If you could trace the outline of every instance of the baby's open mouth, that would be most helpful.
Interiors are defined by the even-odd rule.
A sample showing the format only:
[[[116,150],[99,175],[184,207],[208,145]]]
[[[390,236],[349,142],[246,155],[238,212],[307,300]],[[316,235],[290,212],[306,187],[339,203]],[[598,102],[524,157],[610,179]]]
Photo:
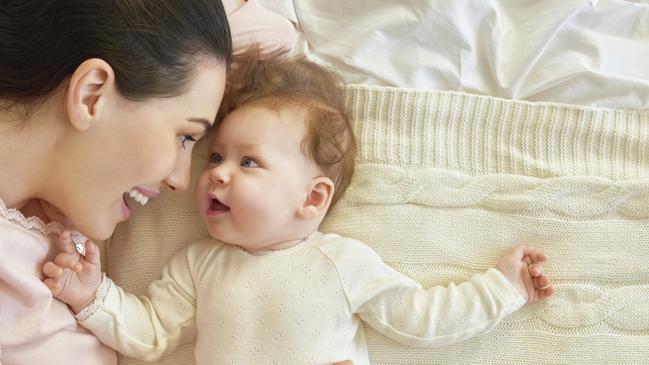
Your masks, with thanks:
[[[226,205],[222,203],[217,199],[216,198],[212,198],[211,200],[211,204],[210,209],[216,211],[227,211],[231,209]]]

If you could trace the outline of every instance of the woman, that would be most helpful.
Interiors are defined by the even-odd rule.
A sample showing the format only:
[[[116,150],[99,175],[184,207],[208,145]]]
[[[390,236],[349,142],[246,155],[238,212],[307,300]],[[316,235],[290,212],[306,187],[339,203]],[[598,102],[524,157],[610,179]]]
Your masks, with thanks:
[[[41,279],[41,264],[53,253],[52,238],[65,226],[70,226],[95,239],[105,239],[111,235],[117,223],[128,219],[130,212],[123,195],[134,190],[152,199],[163,189],[182,191],[188,186],[190,154],[195,141],[205,134],[215,118],[223,92],[226,72],[232,53],[231,37],[225,12],[220,2],[211,0],[153,1],[117,1],[95,0],[60,1],[23,0],[6,3],[0,13],[0,234],[0,364],[66,364],[73,360],[82,364],[115,364],[115,354],[78,326],[66,306],[52,298]]]

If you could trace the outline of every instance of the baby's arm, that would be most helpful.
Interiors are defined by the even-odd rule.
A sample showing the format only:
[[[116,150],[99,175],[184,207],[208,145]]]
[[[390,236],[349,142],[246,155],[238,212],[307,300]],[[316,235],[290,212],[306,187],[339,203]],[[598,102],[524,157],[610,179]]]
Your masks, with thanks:
[[[98,248],[90,241],[86,242],[86,251],[85,258],[79,255],[65,232],[61,237],[61,251],[52,262],[46,263],[43,268],[46,277],[45,281],[55,297],[69,304],[75,313],[80,324],[92,331],[103,343],[126,355],[146,361],[152,361],[171,351],[181,344],[193,340],[195,333],[195,297],[193,283],[187,261],[186,250],[179,252],[165,268],[161,279],[151,284],[148,295],[139,297],[125,292],[106,277],[102,279]]]
[[[458,342],[488,331],[497,325],[504,317],[517,310],[527,302],[527,298],[520,293],[501,272],[493,268],[482,274],[473,275],[469,280],[456,285],[452,283],[445,287],[439,286],[423,289],[420,284],[384,264],[378,254],[358,242],[354,254],[345,253],[341,254],[344,250],[332,250],[329,255],[331,262],[335,263],[352,313],[356,313],[365,321],[384,335],[408,345],[422,347],[432,347]]]

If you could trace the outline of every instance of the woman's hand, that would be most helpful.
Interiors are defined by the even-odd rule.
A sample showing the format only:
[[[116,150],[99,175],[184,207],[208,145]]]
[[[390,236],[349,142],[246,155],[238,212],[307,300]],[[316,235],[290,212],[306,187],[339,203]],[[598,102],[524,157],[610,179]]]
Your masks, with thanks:
[[[43,265],[42,270],[45,276],[44,282],[48,287],[54,297],[69,305],[73,312],[77,313],[92,302],[95,298],[97,289],[101,282],[102,278],[99,249],[91,240],[85,241],[85,257],[79,254],[69,232],[65,230],[59,237],[58,244],[60,252],[55,256],[54,261],[48,261]]]

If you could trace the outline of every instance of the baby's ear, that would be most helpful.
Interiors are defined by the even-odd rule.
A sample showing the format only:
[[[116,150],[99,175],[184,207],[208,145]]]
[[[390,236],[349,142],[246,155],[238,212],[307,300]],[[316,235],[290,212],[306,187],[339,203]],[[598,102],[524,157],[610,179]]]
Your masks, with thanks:
[[[332,180],[327,177],[318,177],[311,180],[310,190],[307,194],[303,204],[298,211],[298,216],[303,219],[311,219],[325,215],[331,203],[334,191],[334,185]]]

